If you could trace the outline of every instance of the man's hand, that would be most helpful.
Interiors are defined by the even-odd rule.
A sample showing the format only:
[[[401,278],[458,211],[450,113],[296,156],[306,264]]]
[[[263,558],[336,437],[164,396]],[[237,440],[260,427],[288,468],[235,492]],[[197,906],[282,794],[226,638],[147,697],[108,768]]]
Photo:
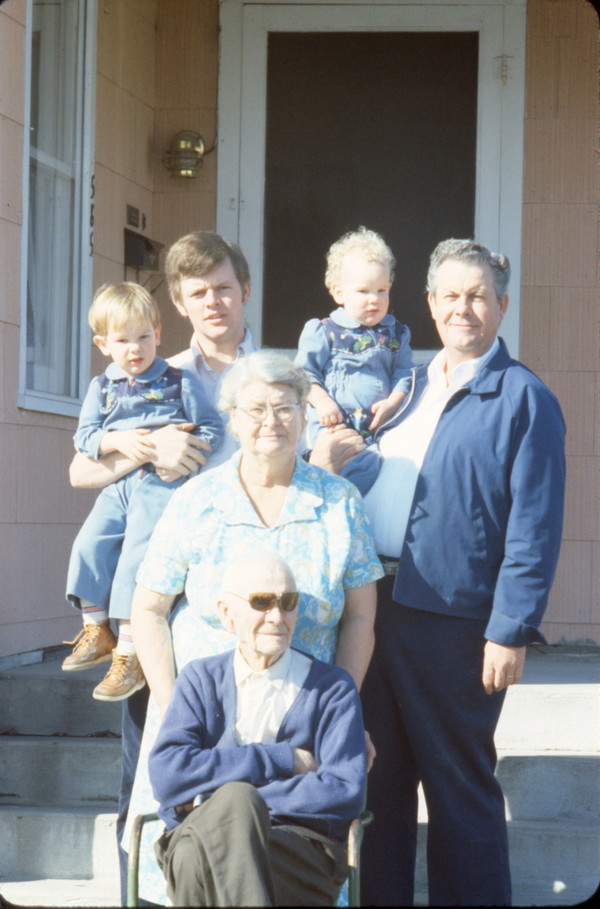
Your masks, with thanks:
[[[488,640],[484,649],[484,656],[482,680],[486,693],[490,694],[504,689],[520,680],[522,675],[526,653],[526,647],[512,647],[501,645]]]
[[[340,424],[319,432],[309,459],[311,464],[321,467],[333,473],[339,473],[353,457],[365,448],[365,443],[359,433],[343,424]]]
[[[173,482],[176,480],[180,479],[181,475],[177,471],[164,468],[157,467],[155,470],[156,475],[162,482],[169,483]]]
[[[312,753],[307,750],[299,748],[293,748],[294,760],[294,774],[305,774],[311,771],[317,771],[319,766],[316,762]]]
[[[198,468],[206,464],[207,458],[204,453],[211,450],[208,442],[191,434],[195,424],[187,423],[181,424],[170,424],[153,431],[150,437],[153,447],[152,457],[148,458],[155,466],[169,472],[170,481],[182,476],[187,476]],[[165,476],[157,471],[160,478],[164,480]]]
[[[376,750],[369,733],[365,730],[366,761],[366,766],[367,774],[371,769],[373,765],[376,756]]]

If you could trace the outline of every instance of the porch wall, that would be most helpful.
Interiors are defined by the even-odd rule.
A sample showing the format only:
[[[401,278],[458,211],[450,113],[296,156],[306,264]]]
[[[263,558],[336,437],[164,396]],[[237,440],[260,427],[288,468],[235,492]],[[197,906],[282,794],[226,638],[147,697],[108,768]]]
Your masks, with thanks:
[[[598,16],[587,0],[528,0],[521,324],[521,358],[548,384],[560,400],[567,423],[568,476],[564,536],[557,576],[542,629],[550,642],[571,641],[600,643],[600,609],[599,458],[600,326],[598,292],[599,237],[598,228]]]
[[[78,626],[64,600],[64,581],[70,545],[92,499],[84,493],[76,494],[68,485],[67,470],[73,448],[74,419],[17,409],[19,342],[19,330],[21,315],[20,248],[23,217],[21,192],[24,112],[23,107],[23,65],[25,22],[25,0],[11,0],[0,7],[0,55],[2,74],[0,81],[0,579],[0,656],[30,651],[58,643]]]

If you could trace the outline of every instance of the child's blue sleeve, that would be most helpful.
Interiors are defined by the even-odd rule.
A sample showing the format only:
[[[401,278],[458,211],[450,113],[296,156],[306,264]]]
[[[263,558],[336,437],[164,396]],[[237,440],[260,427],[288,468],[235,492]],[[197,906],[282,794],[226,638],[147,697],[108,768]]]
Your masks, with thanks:
[[[411,387],[411,372],[413,365],[413,355],[410,343],[411,338],[410,329],[406,325],[396,322],[396,337],[399,342],[399,347],[395,353],[394,360],[394,366],[392,376],[392,391],[400,391],[409,392]]]
[[[331,351],[324,326],[319,319],[311,319],[306,323],[299,339],[298,350],[295,363],[305,369],[311,381],[320,385],[325,386],[325,378],[331,359]]]
[[[78,423],[78,427],[74,436],[74,443],[76,450],[80,453],[96,460],[100,458],[99,448],[101,441],[107,430],[104,427],[105,416],[102,412],[100,406],[99,380],[97,376],[91,382],[82,405]]]
[[[203,439],[211,445],[211,454],[217,451],[222,444],[225,433],[225,429],[223,420],[216,408],[210,403],[199,380],[193,372],[183,369],[181,392],[182,396],[182,407],[186,421],[195,424],[193,434]]]

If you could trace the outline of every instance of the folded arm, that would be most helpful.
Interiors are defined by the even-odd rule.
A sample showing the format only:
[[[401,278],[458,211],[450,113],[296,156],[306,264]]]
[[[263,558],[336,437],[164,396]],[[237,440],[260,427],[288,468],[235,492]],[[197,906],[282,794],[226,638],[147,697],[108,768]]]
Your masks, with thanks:
[[[148,462],[152,463],[160,470],[168,471],[172,476],[164,476],[158,471],[162,479],[175,479],[180,476],[186,476],[205,464],[210,447],[208,442],[192,434],[195,424],[170,424],[147,434],[152,446],[151,456],[133,460],[120,452],[109,454],[98,461],[79,453],[75,454],[69,469],[70,483],[76,488],[102,488],[120,479],[133,470]]]
[[[161,805],[161,814],[177,823],[176,807],[194,800],[197,795],[208,794],[229,782],[242,781],[256,786],[275,817],[285,818],[330,832],[329,826],[338,829],[359,813],[365,777],[364,737],[359,698],[355,687],[347,676],[337,678],[331,683],[324,684],[318,704],[313,704],[306,722],[290,741],[266,745],[258,743],[236,745],[231,735],[220,737],[219,730],[208,731],[215,723],[214,709],[223,710],[213,690],[205,692],[192,666],[185,666],[178,678],[173,696],[149,759],[149,769],[155,796]]]
[[[222,710],[219,704],[215,704],[215,695],[212,687],[206,695],[201,679],[196,676],[194,666],[187,665],[181,672],[176,681],[172,699],[165,713],[158,736],[149,758],[149,769],[155,796],[163,809],[170,809],[193,800],[197,795],[212,792],[228,782],[241,781],[260,786],[275,778],[292,776],[295,772],[295,757],[292,747],[286,743],[237,745],[233,736],[229,736],[227,745],[218,748],[214,743],[216,733],[208,731],[215,723],[214,709]],[[207,718],[210,709],[214,713]]]

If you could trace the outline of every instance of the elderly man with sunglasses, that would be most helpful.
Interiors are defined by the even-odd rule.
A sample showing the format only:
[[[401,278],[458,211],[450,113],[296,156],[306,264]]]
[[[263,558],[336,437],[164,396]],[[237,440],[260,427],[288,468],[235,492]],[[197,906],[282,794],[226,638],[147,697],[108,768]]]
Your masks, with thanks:
[[[166,828],[155,849],[166,879],[169,896],[174,906],[333,905],[347,873],[345,844],[350,822],[360,811],[366,774],[364,730],[357,689],[347,672],[289,648],[297,617],[298,592],[290,569],[278,555],[261,550],[226,567],[218,609],[223,625],[238,636],[236,650],[188,663],[177,678],[173,694],[149,760],[151,781]]]

